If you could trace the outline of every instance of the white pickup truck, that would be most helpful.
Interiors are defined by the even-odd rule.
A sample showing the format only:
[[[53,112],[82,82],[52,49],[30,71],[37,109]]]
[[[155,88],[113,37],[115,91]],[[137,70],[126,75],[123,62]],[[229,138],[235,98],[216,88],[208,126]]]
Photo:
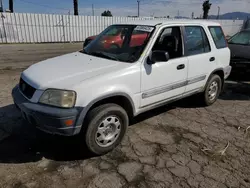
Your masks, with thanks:
[[[13,89],[12,94],[14,102],[21,112],[24,118],[38,128],[48,133],[69,136],[81,133],[90,151],[96,154],[104,154],[112,150],[120,143],[126,132],[130,119],[141,113],[182,98],[198,93],[199,99],[203,101],[205,105],[211,105],[217,100],[225,80],[231,72],[230,61],[230,52],[222,30],[219,24],[207,21],[195,20],[181,20],[159,21],[153,20],[111,25],[87,45],[83,50],[46,60],[33,65],[21,74],[20,83]]]

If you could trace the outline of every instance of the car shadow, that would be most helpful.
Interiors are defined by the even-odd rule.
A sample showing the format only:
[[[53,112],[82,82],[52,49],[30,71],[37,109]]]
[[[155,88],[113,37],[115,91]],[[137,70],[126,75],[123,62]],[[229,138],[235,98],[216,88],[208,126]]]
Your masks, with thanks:
[[[159,115],[164,113],[175,108],[173,105],[164,105],[164,106],[153,109],[149,111],[143,113],[135,117],[131,120],[130,125],[131,126],[146,120]]]
[[[250,100],[250,75],[246,73],[238,72],[233,72],[227,80],[226,79],[224,91],[221,94],[219,98],[223,100]]]
[[[228,79],[229,81],[244,82],[249,82],[250,80],[250,75],[249,73],[245,73],[241,71],[237,72],[235,71],[231,73]]]
[[[248,83],[232,81],[227,81],[225,84],[225,88],[223,92],[221,94],[219,98],[219,99],[226,100],[250,100],[250,84]]]
[[[0,163],[22,163],[33,162],[41,160],[43,157],[49,159],[59,161],[64,161],[80,160],[88,159],[94,156],[89,152],[84,144],[82,135],[67,137],[51,135],[45,133],[40,131],[31,125],[21,119],[19,111],[12,105],[8,105],[0,108]]]

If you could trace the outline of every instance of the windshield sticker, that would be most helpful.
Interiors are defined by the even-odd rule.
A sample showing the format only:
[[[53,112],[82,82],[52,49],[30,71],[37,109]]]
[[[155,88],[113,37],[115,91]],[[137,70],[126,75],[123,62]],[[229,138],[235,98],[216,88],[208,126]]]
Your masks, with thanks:
[[[137,26],[134,30],[148,32],[152,32],[154,28],[155,27],[145,26]]]

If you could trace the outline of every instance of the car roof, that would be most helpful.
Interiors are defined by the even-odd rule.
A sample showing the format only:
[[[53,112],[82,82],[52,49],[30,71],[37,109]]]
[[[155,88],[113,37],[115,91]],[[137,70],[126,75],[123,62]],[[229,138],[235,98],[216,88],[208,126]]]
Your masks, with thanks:
[[[209,26],[220,26],[220,23],[207,20],[202,20],[198,19],[194,20],[182,19],[173,19],[163,20],[157,19],[159,20],[142,20],[130,21],[120,24],[133,25],[143,25],[152,26],[161,25],[178,24],[195,24]]]

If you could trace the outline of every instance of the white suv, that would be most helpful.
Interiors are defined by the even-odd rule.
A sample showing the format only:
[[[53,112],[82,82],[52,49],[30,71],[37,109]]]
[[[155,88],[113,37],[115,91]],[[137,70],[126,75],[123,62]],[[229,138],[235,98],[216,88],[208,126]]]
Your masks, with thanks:
[[[131,118],[141,113],[179,99],[198,93],[205,105],[210,105],[215,102],[223,87],[224,81],[229,75],[231,71],[230,63],[230,51],[219,23],[198,20],[192,21],[170,20],[172,21],[143,21],[123,24],[111,25],[86,46],[83,50],[43,61],[30,67],[22,73],[19,84],[13,89],[12,93],[15,104],[21,111],[23,117],[39,129],[49,133],[70,136],[81,132],[90,151],[96,154],[103,154],[109,152],[119,144],[124,136]],[[114,35],[111,33],[118,33],[122,34]]]

